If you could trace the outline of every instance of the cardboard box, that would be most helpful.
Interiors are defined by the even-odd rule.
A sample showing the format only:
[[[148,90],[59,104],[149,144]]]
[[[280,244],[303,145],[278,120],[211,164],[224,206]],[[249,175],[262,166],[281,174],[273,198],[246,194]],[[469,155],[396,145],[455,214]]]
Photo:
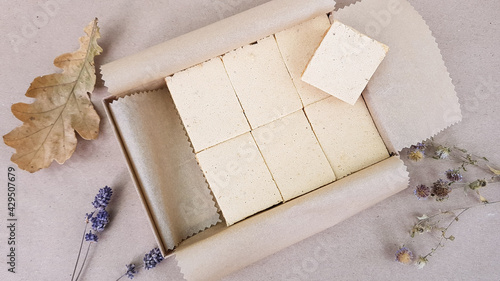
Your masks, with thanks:
[[[124,154],[133,179],[160,248],[165,255],[174,255],[186,280],[214,280],[237,270],[332,226],[407,187],[408,179],[406,168],[398,157],[394,156],[311,192],[248,218],[228,227],[218,221],[217,208],[195,159],[193,150],[181,124],[167,90],[144,91],[161,88],[167,76],[322,15],[330,14],[334,9],[334,1],[326,0],[305,1],[297,0],[275,0],[234,16],[150,48],[139,53],[102,66],[103,78],[113,96],[104,100],[106,111]],[[460,106],[438,47],[428,27],[420,16],[406,0],[363,0],[331,14],[334,18],[388,45],[391,49],[363,93],[363,97],[375,124],[389,152],[396,154],[403,148],[432,136],[461,119]]]

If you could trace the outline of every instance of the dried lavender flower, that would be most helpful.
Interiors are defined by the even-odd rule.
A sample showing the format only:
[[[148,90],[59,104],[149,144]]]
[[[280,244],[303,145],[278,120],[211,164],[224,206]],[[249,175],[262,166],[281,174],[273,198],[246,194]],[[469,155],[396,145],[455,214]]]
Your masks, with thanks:
[[[91,229],[88,234],[87,232],[85,235],[85,241],[98,242],[98,236],[96,234],[92,233]]]
[[[93,229],[98,232],[99,232],[103,231],[105,227],[109,222],[109,216],[108,212],[104,209],[99,209],[99,210],[96,216],[90,218],[90,220],[92,224],[92,229]]]
[[[110,187],[106,186],[105,187],[100,189],[98,193],[95,197],[94,202],[93,200],[92,204],[96,209],[101,208],[106,208],[109,203],[110,200],[112,195],[112,190]]]
[[[446,159],[449,155],[451,151],[451,149],[447,147],[442,146],[440,145],[435,152],[436,156],[436,158],[442,159]]]
[[[163,257],[158,247],[155,248],[150,251],[150,252],[145,255],[143,259],[144,263],[144,268],[147,270],[154,268],[155,266],[163,260]]]
[[[137,273],[135,264],[129,264],[127,265],[126,266],[127,270],[125,274],[129,279],[133,279],[134,278],[134,274],[136,274]]]
[[[395,255],[396,257],[396,259],[395,260],[403,264],[405,264],[407,265],[411,263],[413,259],[413,253],[406,247],[402,247],[400,248],[399,248]]]
[[[433,183],[432,192],[431,196],[436,196],[436,200],[438,201],[442,201],[448,198],[449,193],[452,191],[451,187],[449,186],[449,182],[441,179],[439,179],[439,180]]]
[[[97,233],[93,233],[90,229],[88,233],[86,231],[89,223],[91,223],[93,231],[98,232],[103,231],[105,227],[109,222],[109,215],[105,209],[109,203],[112,195],[112,189],[106,185],[104,188],[100,188],[92,204],[96,210],[85,214],[85,228],[83,232],[79,249],[73,272],[71,275],[73,280],[78,280],[81,273],[84,268],[90,248],[93,242],[97,242],[98,238]],[[84,259],[80,266],[80,270],[76,276],[76,279],[74,278],[79,262],[82,252],[82,248],[84,241],[90,242],[87,249]]]
[[[431,193],[430,187],[429,187],[425,185],[421,184],[422,185],[419,185],[415,188],[414,193],[420,201],[422,199],[426,199]]]
[[[446,171],[445,174],[448,180],[452,181],[453,182],[457,182],[462,180],[463,178],[458,169],[450,169]]]
[[[89,223],[89,222],[93,216],[95,212],[94,211],[90,213],[86,213],[85,218],[85,223]]]

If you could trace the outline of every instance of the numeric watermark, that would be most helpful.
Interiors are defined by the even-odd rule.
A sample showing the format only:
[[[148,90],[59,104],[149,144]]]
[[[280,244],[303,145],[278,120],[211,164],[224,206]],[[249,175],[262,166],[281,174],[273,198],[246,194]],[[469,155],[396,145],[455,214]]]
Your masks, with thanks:
[[[8,251],[7,257],[8,271],[12,273],[16,273],[16,231],[17,227],[16,208],[16,182],[15,167],[8,167],[7,172],[7,210],[8,214],[7,223],[8,235],[7,239]]]

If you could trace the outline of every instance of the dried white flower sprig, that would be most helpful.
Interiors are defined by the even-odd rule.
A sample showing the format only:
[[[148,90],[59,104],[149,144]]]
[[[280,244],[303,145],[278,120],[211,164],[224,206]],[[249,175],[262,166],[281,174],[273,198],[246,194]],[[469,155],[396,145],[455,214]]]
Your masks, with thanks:
[[[437,201],[442,201],[448,198],[453,189],[459,186],[463,187],[465,191],[474,191],[478,196],[481,202],[487,202],[487,199],[480,194],[480,190],[490,184],[500,182],[500,170],[493,169],[489,164],[489,160],[485,157],[478,156],[456,146],[450,147],[442,145],[436,144],[432,140],[411,146],[408,152],[408,158],[415,161],[419,161],[430,155],[434,159],[441,160],[443,159],[458,160],[459,164],[455,167],[447,170],[443,173],[444,179],[438,179],[430,185],[420,184],[415,187],[414,193],[419,200],[426,199],[433,196]],[[474,166],[482,168],[487,174],[482,178],[475,177],[473,181],[464,182],[464,174],[468,172],[468,166]]]
[[[425,255],[419,255],[415,261],[413,253],[408,247],[404,246],[400,247],[396,253],[396,261],[405,264],[410,264],[414,263],[419,269],[423,268],[429,261],[429,259],[438,249],[443,247],[447,241],[454,241],[456,237],[447,234],[448,229],[454,224],[459,221],[459,217],[472,209],[479,207],[485,207],[492,204],[500,203],[500,201],[489,201],[481,195],[479,191],[490,184],[500,182],[500,170],[494,169],[489,163],[489,159],[471,153],[464,149],[454,146],[451,147],[437,144],[432,140],[411,146],[408,152],[408,158],[414,161],[419,161],[427,157],[439,160],[446,159],[450,161],[456,160],[459,164],[455,167],[447,170],[443,173],[444,179],[438,179],[431,184],[420,184],[415,187],[414,193],[419,200],[424,200],[432,197],[439,201],[443,201],[449,198],[449,194],[457,187],[463,187],[466,193],[472,191],[477,194],[480,204],[443,211],[442,210],[429,216],[425,214],[421,216],[417,216],[417,221],[409,232],[412,239],[417,235],[427,233],[439,233],[437,244]],[[468,166],[475,166],[481,168],[485,173],[484,177],[473,176],[474,180],[467,182],[465,174],[469,171]]]
[[[438,249],[444,247],[446,241],[454,241],[456,237],[447,234],[448,229],[455,223],[459,221],[459,217],[471,209],[479,207],[485,207],[485,205],[500,203],[500,201],[495,201],[491,202],[483,203],[471,206],[444,211],[440,211],[430,216],[424,214],[421,216],[417,216],[417,222],[410,231],[410,235],[412,238],[418,235],[426,233],[439,232],[439,239],[437,243],[427,254],[419,256],[415,263],[419,269],[423,268],[428,262],[428,257],[432,256]],[[441,224],[444,219],[445,221],[444,225]],[[407,264],[412,263],[410,262],[406,263]]]

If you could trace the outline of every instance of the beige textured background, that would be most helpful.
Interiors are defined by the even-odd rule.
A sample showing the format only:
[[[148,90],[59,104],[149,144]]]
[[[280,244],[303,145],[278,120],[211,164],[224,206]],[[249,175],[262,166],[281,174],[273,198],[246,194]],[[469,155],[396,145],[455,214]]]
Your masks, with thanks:
[[[17,274],[7,272],[7,221],[6,176],[12,149],[0,143],[0,166],[4,173],[0,193],[0,280],[69,280],[75,260],[83,225],[83,216],[93,208],[90,203],[100,186],[111,185],[115,191],[110,208],[111,222],[90,254],[82,280],[114,280],[123,273],[125,263],[140,263],[144,253],[156,245],[115,138],[100,102],[107,94],[100,80],[92,98],[102,120],[100,137],[94,141],[80,140],[73,157],[62,166],[55,163],[49,168],[33,174],[17,171]],[[447,202],[417,201],[410,188],[340,224],[229,276],[227,280],[499,280],[500,205],[474,209],[466,214],[448,232],[457,238],[431,257],[431,263],[422,271],[393,262],[395,250],[404,242],[418,254],[425,254],[437,239],[409,239],[407,232],[413,222],[412,216],[425,212],[474,204],[477,200],[456,190]],[[95,17],[99,17],[102,37],[99,43],[106,51],[96,59],[98,65],[114,60],[265,2],[261,0],[123,1],[95,1],[32,0],[16,3],[3,1],[0,5],[1,31],[0,52],[4,69],[0,73],[1,96],[0,125],[2,136],[21,123],[10,114],[10,106],[18,101],[31,102],[23,95],[34,77],[58,71],[51,63],[57,55],[75,50],[78,46],[77,38],[83,34],[83,27]],[[500,55],[498,51],[500,44],[500,2],[493,0],[477,2],[469,1],[454,1],[410,0],[429,25],[439,45],[461,102],[464,121],[438,135],[437,140],[466,147],[478,154],[487,156],[493,163],[500,163],[500,153],[498,149],[500,116]],[[409,163],[412,187],[421,182],[430,183],[452,164],[429,161],[424,163]],[[173,260],[166,260],[152,271],[140,273],[135,280],[182,280],[182,275]],[[491,200],[500,200],[500,183],[489,187],[484,194]],[[47,13],[41,6],[50,4],[57,6],[56,11]],[[339,8],[353,1],[338,1]],[[14,35],[21,41],[11,43]]]

